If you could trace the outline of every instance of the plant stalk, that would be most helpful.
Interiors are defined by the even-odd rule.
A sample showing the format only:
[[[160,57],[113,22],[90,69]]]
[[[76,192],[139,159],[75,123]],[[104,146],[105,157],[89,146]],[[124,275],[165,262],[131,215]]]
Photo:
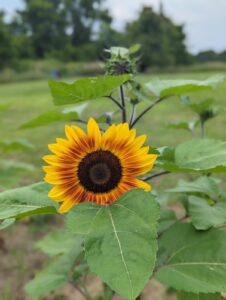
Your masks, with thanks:
[[[170,171],[161,171],[163,172],[158,172],[160,173],[153,174],[149,176],[142,180],[147,181],[148,181],[156,177],[171,173]]]
[[[131,128],[131,126],[133,122],[136,112],[136,104],[132,104],[131,116],[130,117],[129,127]]]
[[[123,107],[122,114],[122,123],[125,123],[127,121],[126,110],[126,106],[124,94],[123,87],[124,86],[120,85],[120,89],[121,101],[121,106]]]
[[[163,101],[163,100],[167,98],[163,97],[158,99],[148,107],[142,112],[138,115],[132,123],[131,126],[132,129],[138,121],[149,111],[155,106],[159,103]]]
[[[111,96],[105,96],[114,102],[121,110],[124,110],[124,107],[114,98],[110,95]]]

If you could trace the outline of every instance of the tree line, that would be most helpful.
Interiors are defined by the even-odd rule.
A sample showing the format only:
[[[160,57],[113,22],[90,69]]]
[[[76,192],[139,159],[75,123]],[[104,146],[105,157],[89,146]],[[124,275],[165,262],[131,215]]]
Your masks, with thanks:
[[[159,12],[155,12],[152,8],[147,6],[142,8],[136,20],[127,23],[123,32],[116,31],[112,26],[113,19],[108,9],[106,9],[106,0],[24,0],[23,8],[15,12],[14,16],[7,22],[3,10],[0,14],[0,69],[12,64],[17,60],[30,58],[28,59],[56,58],[62,61],[90,61],[103,59],[103,49],[113,46],[123,46],[128,47],[135,43],[140,43],[142,47],[141,69],[145,69],[150,66],[156,66],[160,67],[190,64],[193,60],[192,55],[188,53],[185,43],[185,35],[183,26],[175,24],[170,18],[166,16],[161,5]]]

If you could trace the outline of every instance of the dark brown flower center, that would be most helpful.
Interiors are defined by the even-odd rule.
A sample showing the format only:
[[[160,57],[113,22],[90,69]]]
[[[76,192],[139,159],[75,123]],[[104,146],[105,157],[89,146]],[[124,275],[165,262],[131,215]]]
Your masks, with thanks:
[[[78,177],[81,183],[87,191],[91,191],[95,193],[103,193],[108,192],[113,189],[117,186],[122,176],[122,168],[119,159],[115,155],[108,151],[99,150],[92,153],[87,154],[80,163],[78,169]]]

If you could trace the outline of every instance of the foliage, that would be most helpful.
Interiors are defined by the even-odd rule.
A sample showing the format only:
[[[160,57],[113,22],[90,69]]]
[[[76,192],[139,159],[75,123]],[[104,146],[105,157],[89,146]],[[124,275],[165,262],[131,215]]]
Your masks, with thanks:
[[[220,292],[225,290],[226,262],[225,252],[226,248],[226,236],[225,232],[217,229],[211,229],[210,231],[200,232],[194,229],[191,224],[177,224],[170,229],[160,238],[159,245],[158,270],[156,276],[158,280],[163,283],[171,286],[179,290],[196,293],[211,293]]]
[[[4,13],[0,11],[0,39],[1,43],[0,48],[0,69],[1,69],[8,64],[12,63],[16,55],[16,52],[14,47],[13,38],[11,34],[10,33],[9,27],[5,22],[4,17]]]
[[[80,222],[81,218],[87,222],[88,218],[92,220],[90,223],[86,223],[87,232],[87,236],[85,240],[85,253],[88,264],[91,270],[99,275],[110,287],[130,300],[135,299],[140,292],[147,281],[153,269],[155,261],[157,248],[156,239],[156,228],[158,216],[158,207],[153,197],[140,190],[134,190],[125,194],[113,205],[106,207],[97,207],[87,204],[82,212],[86,214],[81,214],[81,208],[77,214],[74,208],[75,214],[69,214],[68,221],[73,232],[75,226],[75,232],[78,232],[77,226],[81,226]],[[146,209],[144,213],[143,209],[144,205]],[[92,210],[92,217],[90,217],[91,212]],[[142,247],[139,246],[142,242]]]
[[[48,293],[64,286],[67,281],[82,293],[87,300],[92,298],[86,288],[86,276],[91,272],[96,274],[105,282],[103,295],[111,299],[114,291],[129,300],[135,300],[151,277],[155,278],[163,284],[176,290],[178,299],[220,299],[220,294],[226,290],[226,234],[224,229],[226,222],[226,194],[217,175],[226,172],[226,142],[206,137],[205,127],[207,122],[217,116],[214,112],[214,97],[197,100],[193,99],[195,92],[211,91],[214,95],[216,86],[225,80],[225,76],[215,76],[205,80],[152,80],[145,84],[138,82],[134,76],[134,68],[131,74],[113,75],[79,79],[72,84],[54,81],[49,82],[54,104],[58,106],[71,105],[65,108],[48,111],[21,126],[32,129],[37,126],[52,125],[62,122],[86,123],[81,114],[84,107],[95,100],[99,103],[102,97],[117,107],[116,113],[99,114],[99,120],[104,129],[118,118],[120,111],[123,122],[127,122],[131,129],[154,107],[164,101],[166,105],[169,99],[176,95],[184,109],[190,110],[197,118],[192,125],[183,121],[179,125],[173,126],[175,130],[183,128],[192,132],[196,137],[177,145],[150,149],[159,156],[156,165],[160,171],[145,175],[141,180],[148,181],[162,175],[179,172],[189,175],[189,180],[180,180],[171,190],[148,192],[138,189],[134,189],[124,194],[111,205],[101,205],[85,202],[74,207],[65,218],[65,227],[55,230],[36,243],[35,247],[49,255],[52,259],[26,286],[26,292],[35,297],[43,297]],[[44,214],[56,214],[58,205],[47,197],[50,186],[43,182],[7,191],[0,193],[0,229],[5,229],[19,219],[30,216]],[[5,140],[0,143],[2,151],[29,151],[33,149],[32,144],[25,140]],[[131,58],[131,54],[136,53],[138,45],[129,49],[120,47],[110,49],[111,59]],[[169,195],[173,195],[173,201],[182,207],[180,214],[168,204]],[[143,102],[144,111],[136,110],[137,106]],[[202,130],[197,132],[199,125]],[[2,162],[2,167],[7,162]],[[77,107],[78,102],[81,106]]]
[[[109,48],[121,45],[125,47],[129,46],[134,41],[141,44],[143,53],[141,65],[142,70],[154,66],[160,67],[189,64],[192,60],[186,49],[185,42],[185,33],[182,25],[175,25],[171,19],[165,15],[163,10],[159,13],[153,11],[152,7],[144,7],[136,21],[128,23],[124,32],[120,32],[114,29],[112,25],[113,19],[108,9],[106,9],[106,0],[56,0],[52,1],[40,0],[25,0],[23,7],[14,14],[7,23],[1,15],[0,20],[0,40],[4,42],[0,45],[0,55],[2,59],[0,62],[0,69],[6,66],[13,66],[15,70],[21,59],[30,58],[55,58],[61,61],[96,61],[104,57],[100,53],[103,48]]]
[[[45,251],[47,253],[52,255],[56,255],[55,259],[40,272],[36,274],[35,278],[26,285],[26,291],[31,295],[35,297],[39,297],[44,295],[49,292],[61,288],[66,282],[70,280],[70,273],[72,269],[76,259],[78,259],[82,249],[82,241],[80,238],[76,238],[72,235],[68,234],[65,235],[65,232],[59,231],[54,237],[53,234],[46,236],[44,240],[39,242],[38,247]],[[61,249],[58,253],[55,251],[53,252],[52,246],[55,241],[55,246],[58,247],[58,243],[62,241],[64,239],[66,247]]]
[[[162,10],[159,14],[154,12],[151,7],[143,7],[137,20],[131,22],[127,24],[126,33],[127,38],[126,39],[128,45],[135,42],[141,44],[142,48],[143,58],[141,64],[141,69],[144,70],[148,67],[154,66],[156,65],[161,67],[182,64],[188,64],[191,62],[191,58],[187,52],[185,45],[185,36],[183,26],[179,25],[175,25],[168,17],[167,18]]]

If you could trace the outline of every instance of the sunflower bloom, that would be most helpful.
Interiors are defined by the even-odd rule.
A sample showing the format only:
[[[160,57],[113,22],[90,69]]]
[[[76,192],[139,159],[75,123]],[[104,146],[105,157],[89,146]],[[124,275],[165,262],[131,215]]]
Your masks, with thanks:
[[[64,213],[77,204],[83,202],[94,202],[101,205],[111,204],[115,201],[124,193],[135,188],[140,188],[150,192],[151,186],[147,183],[135,177],[145,174],[152,168],[157,156],[149,153],[149,146],[143,147],[147,135],[136,136],[136,129],[129,130],[128,123],[110,126],[102,135],[98,125],[94,119],[90,118],[87,125],[87,134],[79,126],[65,126],[65,131],[67,139],[57,139],[55,144],[49,144],[49,150],[55,154],[43,156],[44,161],[50,165],[43,168],[46,173],[45,181],[54,185],[48,196],[52,199],[58,202],[63,202],[59,210],[60,213]]]

